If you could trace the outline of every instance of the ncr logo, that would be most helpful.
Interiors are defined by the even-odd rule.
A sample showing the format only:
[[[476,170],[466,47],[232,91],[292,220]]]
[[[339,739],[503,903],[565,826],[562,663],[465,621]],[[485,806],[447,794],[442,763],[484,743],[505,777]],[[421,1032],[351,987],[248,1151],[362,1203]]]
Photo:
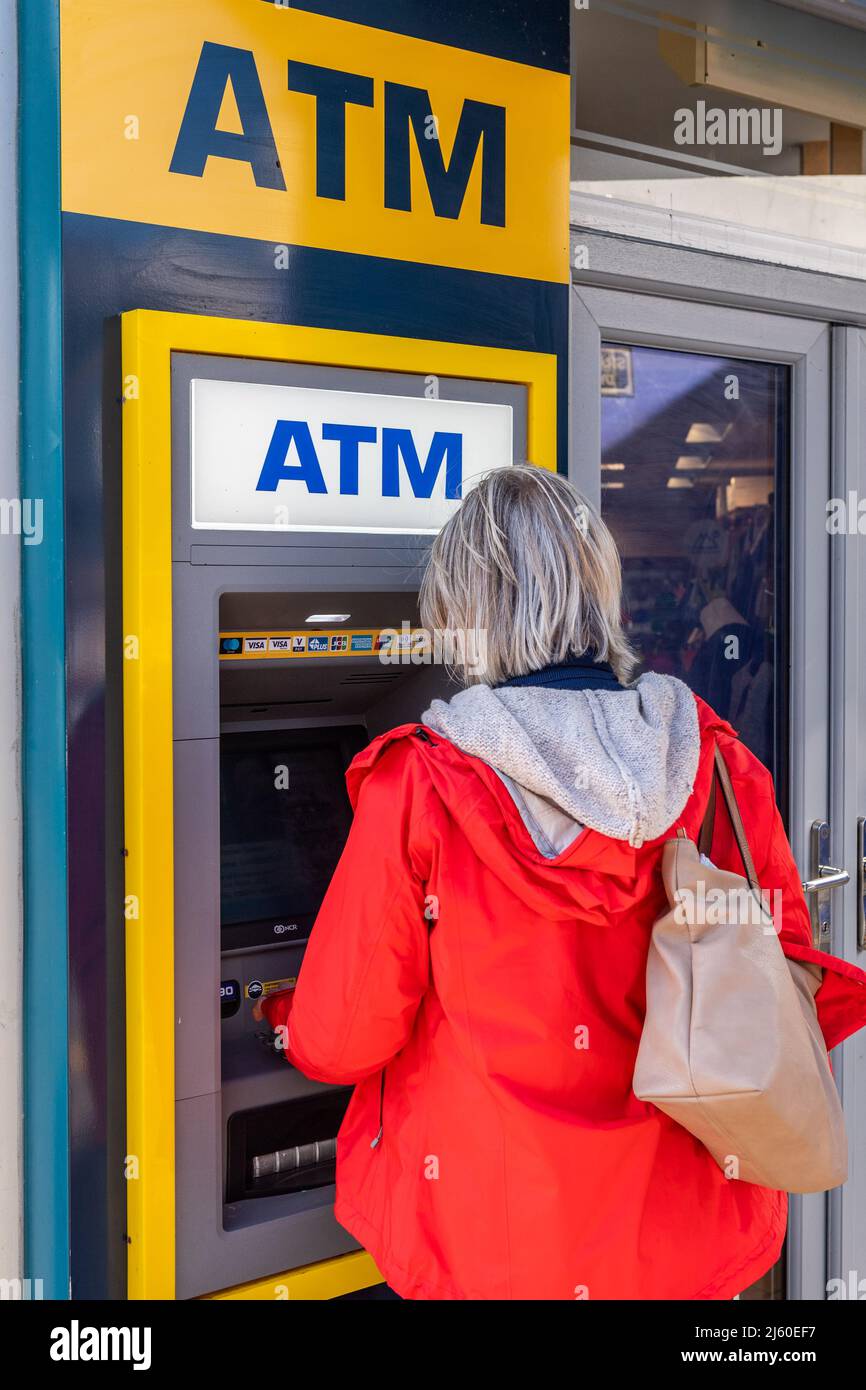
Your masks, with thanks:
[[[383,106],[383,206],[392,211],[412,212],[412,148],[417,152],[433,211],[437,217],[459,220],[472,170],[481,161],[480,223],[496,227],[506,226],[506,107],[465,97],[454,133],[439,130],[428,90],[392,81],[379,82],[369,75],[288,60],[286,89],[315,107],[315,193],[318,198],[346,201],[346,166],[353,156],[347,145],[347,108]],[[170,166],[171,173],[203,179],[211,157],[248,163],[257,187],[287,192],[277,141],[254,56],[249,50],[205,41],[195,71]],[[220,113],[228,93],[233,95],[241,127],[238,132],[219,129]],[[450,154],[446,160],[442,145],[450,142]]]

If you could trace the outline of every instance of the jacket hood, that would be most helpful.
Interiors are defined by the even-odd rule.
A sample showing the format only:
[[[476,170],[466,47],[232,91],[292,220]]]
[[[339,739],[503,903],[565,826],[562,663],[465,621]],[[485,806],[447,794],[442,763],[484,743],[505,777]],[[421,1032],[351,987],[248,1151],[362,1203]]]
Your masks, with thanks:
[[[626,690],[570,690],[536,686],[470,687],[447,701],[435,700],[423,716],[423,723],[469,754],[484,761],[504,780],[537,847],[549,858],[561,853],[584,826],[636,848],[662,834],[680,815],[693,790],[702,746],[695,696],[684,683],[671,676],[648,673]]]

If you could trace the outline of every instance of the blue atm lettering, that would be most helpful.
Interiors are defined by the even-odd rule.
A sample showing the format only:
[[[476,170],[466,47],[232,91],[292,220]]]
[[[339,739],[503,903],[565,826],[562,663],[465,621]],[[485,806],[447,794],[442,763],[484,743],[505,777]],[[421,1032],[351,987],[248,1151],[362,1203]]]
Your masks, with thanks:
[[[391,82],[384,82],[384,207],[398,211],[412,212],[412,143],[419,157],[435,216],[455,220],[460,216],[471,173],[481,151],[481,224],[506,226],[506,107],[465,98],[447,163],[439,139],[428,138],[433,106],[427,89]],[[203,44],[170,165],[170,172],[202,179],[211,156],[249,163],[257,187],[287,191],[277,146],[253,52],[207,41]],[[313,99],[316,113],[316,197],[346,201],[346,111],[348,105],[374,107],[376,85],[371,77],[289,60],[287,90]],[[219,115],[228,86],[232,88],[241,123],[241,133],[218,130]]]
[[[381,496],[399,498],[402,473],[406,476],[412,493],[416,498],[429,499],[443,466],[445,471],[445,498],[459,501],[462,487],[463,435],[454,432],[435,431],[423,463],[411,430],[403,428],[383,427],[381,431]],[[276,423],[256,487],[257,491],[276,491],[280,483],[288,481],[303,482],[309,494],[326,494],[328,490],[309,425],[305,420],[280,419]],[[323,423],[322,441],[339,443],[339,491],[341,495],[359,495],[359,449],[361,444],[373,444],[379,441],[379,430],[374,426]]]

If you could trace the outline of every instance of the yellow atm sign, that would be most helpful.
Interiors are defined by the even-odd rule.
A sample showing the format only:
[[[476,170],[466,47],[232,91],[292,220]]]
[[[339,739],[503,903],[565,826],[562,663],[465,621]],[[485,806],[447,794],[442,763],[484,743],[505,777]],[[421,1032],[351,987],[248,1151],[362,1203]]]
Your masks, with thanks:
[[[112,0],[61,0],[62,159],[63,209],[68,212],[217,233],[273,243],[276,255],[291,244],[559,282],[568,280],[569,80],[567,75],[257,0],[149,0],[141,5]]]

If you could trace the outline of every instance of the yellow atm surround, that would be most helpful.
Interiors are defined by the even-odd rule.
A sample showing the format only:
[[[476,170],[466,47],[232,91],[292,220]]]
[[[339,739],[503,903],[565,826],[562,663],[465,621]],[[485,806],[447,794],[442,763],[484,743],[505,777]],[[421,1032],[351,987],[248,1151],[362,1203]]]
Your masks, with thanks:
[[[372,369],[520,384],[527,388],[530,461],[553,470],[556,457],[556,360],[553,355],[454,343],[139,310],[122,315],[123,433],[123,558],[126,1008],[127,1082],[127,1182],[128,1291],[130,1299],[175,1298],[174,871],[172,701],[172,549],[171,358],[174,351],[275,362]],[[218,1299],[332,1298],[382,1281],[373,1261],[362,1251],[213,1293]]]

